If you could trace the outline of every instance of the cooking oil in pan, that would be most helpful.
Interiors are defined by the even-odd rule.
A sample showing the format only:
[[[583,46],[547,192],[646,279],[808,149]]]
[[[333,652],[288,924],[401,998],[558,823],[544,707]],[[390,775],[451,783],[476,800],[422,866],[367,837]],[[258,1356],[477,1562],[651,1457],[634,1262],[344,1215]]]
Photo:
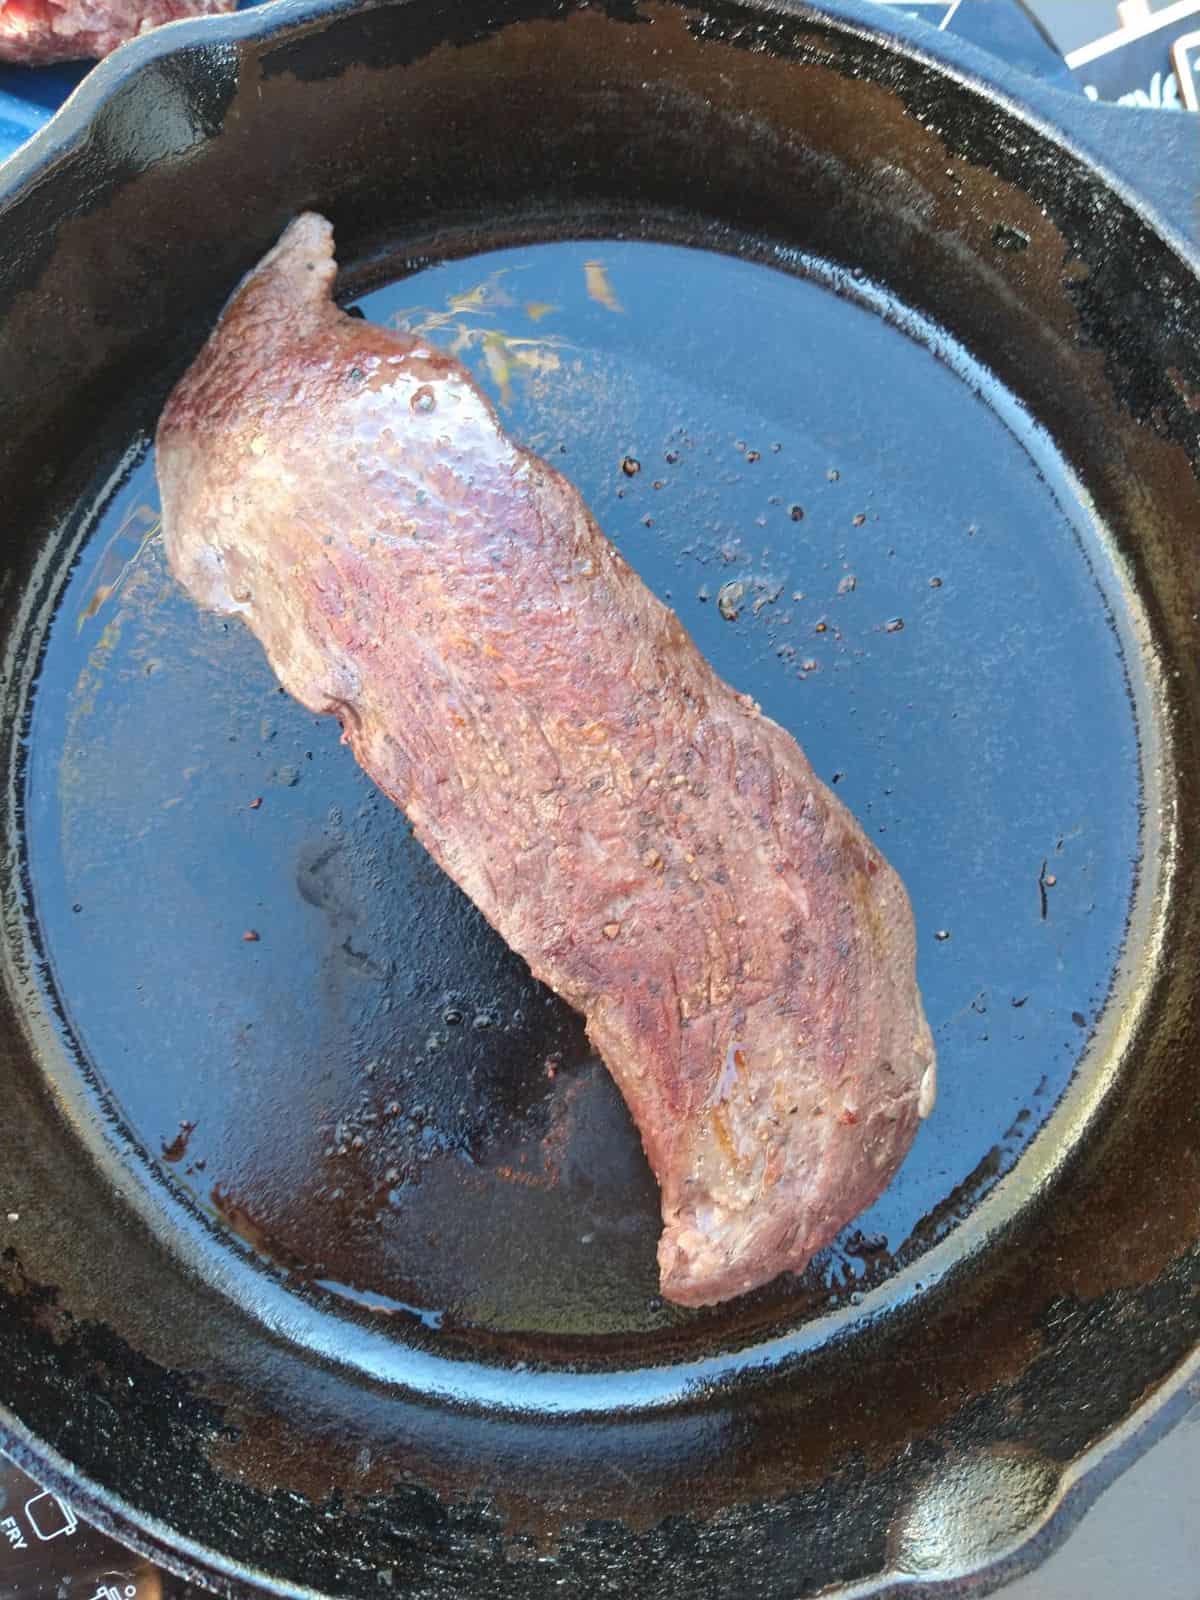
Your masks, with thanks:
[[[118,486],[98,503],[49,630],[33,713],[26,844],[41,930],[68,1024],[132,1139],[149,1155],[144,1181],[168,1184],[215,1225],[214,1249],[249,1249],[335,1315],[371,1319],[409,1338],[502,1340],[571,1360],[649,1338],[663,1359],[727,1322],[741,1330],[799,1320],[863,1294],[948,1235],[1019,1158],[1069,1082],[1108,992],[1124,935],[1139,848],[1137,735],[1121,641],[1126,622],[1107,549],[1045,436],[945,338],[811,261],[765,264],[656,244],[603,239],[514,249],[425,267],[360,301],[366,317],[421,332],[459,353],[494,397],[509,430],[572,478],[625,556],[677,612],[717,670],[790,730],[904,877],[917,917],[920,980],[941,1058],[941,1099],[892,1188],[799,1280],[783,1279],[736,1306],[689,1314],[661,1303],[656,1282],[657,1195],[628,1116],[573,1013],[530,978],[338,744],[338,730],[280,693],[256,643],[238,624],[198,613],[172,582],[159,548],[153,461],[136,443]]]

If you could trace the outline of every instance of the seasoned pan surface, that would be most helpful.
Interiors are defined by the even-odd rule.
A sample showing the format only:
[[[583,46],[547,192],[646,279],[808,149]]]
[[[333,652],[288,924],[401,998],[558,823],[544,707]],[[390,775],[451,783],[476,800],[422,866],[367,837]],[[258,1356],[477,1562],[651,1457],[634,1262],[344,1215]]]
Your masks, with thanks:
[[[1131,672],[1136,621],[1101,530],[1050,442],[984,371],[866,284],[804,260],[751,261],[658,244],[603,239],[512,247],[427,268],[362,298],[363,312],[465,343],[514,430],[573,473],[607,531],[684,619],[718,669],[793,732],[899,865],[916,903],[924,991],[947,1068],[939,1110],[896,1184],[810,1272],[733,1308],[687,1316],[656,1297],[657,1194],[618,1098],[569,1009],[535,984],[339,747],[336,727],[282,697],[258,646],[236,623],[201,616],[171,581],[158,546],[153,461],[144,455],[98,505],[49,634],[32,720],[26,841],[41,930],[74,1035],[158,1183],[166,1182],[216,1224],[215,1249],[249,1246],[282,1267],[335,1317],[350,1303],[440,1330],[442,1349],[486,1345],[573,1362],[620,1348],[642,1363],[705,1348],[723,1322],[764,1328],[857,1298],[953,1231],[1051,1116],[1103,1011],[1125,935],[1138,861],[1140,777]]]

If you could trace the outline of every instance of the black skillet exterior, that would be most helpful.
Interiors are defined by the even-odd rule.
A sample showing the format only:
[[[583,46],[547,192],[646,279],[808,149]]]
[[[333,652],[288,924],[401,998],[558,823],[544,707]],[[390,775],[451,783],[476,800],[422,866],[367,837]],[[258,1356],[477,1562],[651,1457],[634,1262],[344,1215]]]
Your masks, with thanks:
[[[5,508],[5,688],[11,696],[32,666],[11,648],[44,577],[36,563],[48,505],[68,506],[81,483],[80,450],[98,416],[144,426],[202,338],[230,284],[302,205],[328,209],[350,258],[364,259],[396,216],[420,230],[464,221],[480,245],[538,219],[674,212],[700,241],[745,228],[865,267],[961,336],[1050,426],[1114,525],[1137,531],[1127,557],[1148,606],[1164,736],[1162,791],[1148,832],[1162,881],[1160,962],[1122,978],[1139,1026],[1069,1165],[1032,1153],[987,1230],[964,1228],[959,1257],[936,1289],[782,1369],[747,1370],[662,1408],[555,1415],[514,1405],[486,1412],[374,1385],[331,1353],[297,1355],[284,1322],[253,1321],[166,1255],[119,1174],[97,1172],[36,1065],[58,1042],[35,1024],[28,970],[9,952],[1,1041],[0,1204],[35,1220],[0,1257],[0,1428],[17,1457],[96,1520],[177,1570],[231,1591],[258,1586],[339,1594],[800,1596],[831,1585],[879,1594],[904,1581],[935,1590],[1013,1548],[1043,1523],[1074,1475],[1154,1397],[1160,1427],[1172,1418],[1172,1386],[1200,1340],[1200,1107],[1195,1093],[1200,951],[1200,561],[1200,291],[1194,275],[1200,160],[1192,123],[1156,124],[1153,148],[1101,111],[1001,74],[978,81],[983,58],[944,39],[933,61],[901,23],[890,42],[865,4],[578,7],[544,0],[449,4],[280,6],[147,39],[101,68],[33,148],[0,174],[0,498]],[[9,881],[5,916],[15,944],[23,884]]]

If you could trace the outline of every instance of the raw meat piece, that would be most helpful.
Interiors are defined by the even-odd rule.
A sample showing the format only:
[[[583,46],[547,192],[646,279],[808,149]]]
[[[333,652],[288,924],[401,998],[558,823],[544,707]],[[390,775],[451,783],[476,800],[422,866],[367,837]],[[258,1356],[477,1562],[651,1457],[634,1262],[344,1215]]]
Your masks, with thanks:
[[[460,363],[427,341],[344,316],[329,299],[335,273],[330,224],[306,214],[238,288],[208,344],[167,402],[156,440],[166,550],[174,572],[200,604],[241,616],[261,640],[280,682],[311,711],[336,715],[361,766],[410,818],[421,841],[537,975],[586,1016],[588,1032],[628,1102],[661,1189],[664,1229],[659,1251],[663,1294],[686,1305],[722,1300],[803,1265],[888,1184],[934,1098],[935,1056],[915,980],[913,917],[901,882],[786,733],[714,674],[673,613],[653,596],[600,531],[571,484],[505,435],[493,406]]]
[[[234,10],[237,0],[0,0],[0,60],[27,65],[43,65],[53,62],[103,57],[127,40],[164,23],[181,18]]]

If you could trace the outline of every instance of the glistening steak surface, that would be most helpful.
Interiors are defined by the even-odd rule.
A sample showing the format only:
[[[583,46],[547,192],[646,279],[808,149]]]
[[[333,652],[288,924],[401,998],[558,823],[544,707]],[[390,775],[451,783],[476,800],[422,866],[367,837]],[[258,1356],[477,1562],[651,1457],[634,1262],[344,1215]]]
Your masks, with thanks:
[[[460,363],[427,342],[344,316],[329,299],[335,273],[330,224],[305,214],[237,290],[208,344],[167,402],[156,439],[166,549],[174,572],[200,604],[240,615],[261,640],[280,682],[308,709],[338,716],[360,765],[409,816],[422,843],[538,976],[586,1016],[588,1032],[628,1102],[661,1189],[664,1230],[658,1251],[664,1295],[687,1305],[722,1300],[803,1265],[890,1181],[934,1099],[934,1052],[915,981],[913,916],[902,884],[785,732],[713,673],[673,613],[653,596],[602,534],[571,484],[505,435],[493,407]]]
[[[233,11],[237,0],[0,0],[0,59],[26,65],[42,65],[57,61],[103,57],[127,40],[163,23],[202,14]]]

